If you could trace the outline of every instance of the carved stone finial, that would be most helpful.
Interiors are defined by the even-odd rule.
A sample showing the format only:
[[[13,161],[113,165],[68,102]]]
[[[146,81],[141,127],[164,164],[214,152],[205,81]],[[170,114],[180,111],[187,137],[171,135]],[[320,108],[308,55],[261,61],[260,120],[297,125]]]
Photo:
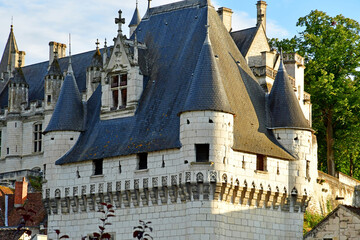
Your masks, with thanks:
[[[119,13],[119,17],[117,18],[115,18],[115,23],[118,24],[118,33],[121,34],[122,34],[122,24],[125,24],[125,18],[122,18],[122,11],[120,10],[117,12]]]
[[[107,41],[105,37],[104,45],[105,49],[107,46]]]

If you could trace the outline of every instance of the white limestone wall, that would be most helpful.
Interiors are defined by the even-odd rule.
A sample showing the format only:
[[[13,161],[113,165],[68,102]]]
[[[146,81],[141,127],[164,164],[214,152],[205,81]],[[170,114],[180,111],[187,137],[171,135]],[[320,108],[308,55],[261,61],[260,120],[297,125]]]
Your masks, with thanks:
[[[7,147],[7,127],[5,126],[1,128],[1,148],[0,159],[4,159],[6,155],[7,151],[6,149]]]
[[[140,74],[140,70],[138,66],[133,66],[128,73],[128,77],[127,94],[127,105],[130,106],[137,106],[139,100],[143,90],[143,75]]]
[[[22,121],[18,120],[9,120],[7,123],[7,137],[6,141],[5,148],[9,148],[9,152],[8,156],[17,156],[22,155],[22,147],[23,129],[23,125]]]
[[[57,160],[73,147],[77,140],[80,134],[79,132],[65,131],[67,132],[53,132],[47,133],[44,137],[44,164],[46,164],[46,176],[44,176],[47,181],[54,183],[57,181],[58,177],[59,176],[54,174],[57,172],[58,166],[55,166],[55,161]]]
[[[233,145],[233,115],[227,113],[208,111],[195,111],[193,112],[186,112],[181,114],[180,119],[180,140],[182,144],[182,156],[184,160],[188,160],[190,162],[196,162],[195,149],[195,144],[209,144],[209,162],[220,163],[227,162],[231,157],[231,148]]]
[[[312,132],[310,131],[291,129],[275,129],[274,132],[275,136],[280,143],[290,152],[298,159],[289,163],[289,176],[294,176],[289,178],[289,185],[290,187],[294,186],[301,195],[312,194],[314,185],[316,181],[318,175],[317,168],[317,150],[316,146],[317,145],[313,146],[313,139]]]
[[[262,58],[262,52],[268,52],[271,50],[268,44],[267,43],[267,38],[265,32],[261,29],[259,29],[259,30],[256,34],[252,43],[245,57],[246,57],[247,62],[250,67],[257,66],[263,66],[264,64]]]
[[[154,229],[151,235],[154,239],[165,240],[186,240],[200,239],[215,240],[242,239],[254,239],[279,240],[302,239],[302,233],[303,217],[302,213],[290,213],[267,209],[245,207],[224,202],[212,201],[195,201],[184,203],[179,202],[167,205],[153,205],[145,207],[121,208],[115,210],[116,218],[110,218],[111,225],[107,226],[106,231],[116,235],[115,240],[129,240],[133,239],[133,227],[138,226],[140,220],[152,222],[150,226]],[[49,215],[49,224],[48,229],[49,235],[49,239],[56,239],[54,233],[54,229],[60,229],[61,233],[69,235],[71,239],[79,239],[84,236],[87,236],[97,230],[102,214],[97,212],[84,212],[82,213],[77,213],[58,215]]]

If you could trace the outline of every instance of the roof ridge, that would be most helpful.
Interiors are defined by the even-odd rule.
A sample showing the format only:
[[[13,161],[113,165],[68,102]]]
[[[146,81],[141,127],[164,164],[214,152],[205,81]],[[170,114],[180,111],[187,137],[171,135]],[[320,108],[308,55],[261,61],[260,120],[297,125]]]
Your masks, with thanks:
[[[168,12],[175,11],[186,8],[199,6],[200,7],[211,5],[211,4],[210,0],[185,0],[177,2],[176,2],[159,6],[151,8],[148,11],[150,16]]]

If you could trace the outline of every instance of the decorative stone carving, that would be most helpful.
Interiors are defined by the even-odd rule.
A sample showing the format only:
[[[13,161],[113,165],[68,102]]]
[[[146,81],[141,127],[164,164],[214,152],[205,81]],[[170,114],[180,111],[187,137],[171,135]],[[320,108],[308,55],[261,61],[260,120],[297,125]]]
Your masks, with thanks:
[[[185,175],[185,182],[191,182],[191,172],[186,172]]]
[[[103,193],[104,185],[104,183],[99,183],[99,187],[98,191],[99,193]]]
[[[167,176],[162,176],[162,186],[167,186],[167,182],[168,178]]]
[[[152,186],[154,187],[158,187],[158,177],[153,177],[152,180]]]
[[[134,189],[139,189],[139,179],[135,179],[134,182]]]
[[[108,182],[107,185],[107,191],[108,193],[112,192],[112,182]]]
[[[86,185],[85,185],[83,186],[82,187],[82,195],[86,195]]]
[[[117,181],[116,184],[116,191],[119,191],[117,192],[121,191],[121,181]]]
[[[217,172],[215,171],[211,171],[209,175],[210,177],[209,181],[212,183],[216,182],[217,178]]]
[[[222,176],[222,181],[223,183],[227,183],[228,179],[227,174],[224,173]]]
[[[91,184],[90,187],[90,194],[94,194],[95,192],[95,184]]]
[[[73,196],[77,196],[78,194],[78,187],[76,186],[77,187],[73,187]]]
[[[172,175],[171,178],[171,185],[173,186],[177,185],[177,175]]]
[[[60,198],[61,197],[61,193],[60,189],[56,189],[55,192],[55,198]]]
[[[199,172],[198,172],[196,176],[196,181],[199,182],[204,182],[204,177],[203,173]]]
[[[68,197],[70,194],[70,188],[65,188],[65,197]]]
[[[46,197],[47,199],[50,198],[50,189],[46,189]]]
[[[125,190],[129,190],[130,188],[130,180],[126,180],[125,183]]]
[[[148,184],[149,180],[148,178],[144,178],[143,181],[143,188],[148,188]]]

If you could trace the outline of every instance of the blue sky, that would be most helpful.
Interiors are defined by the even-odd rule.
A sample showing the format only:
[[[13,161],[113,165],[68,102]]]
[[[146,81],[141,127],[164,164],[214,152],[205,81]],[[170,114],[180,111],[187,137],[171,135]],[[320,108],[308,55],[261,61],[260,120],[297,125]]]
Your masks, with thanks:
[[[12,15],[14,24],[14,30],[19,49],[26,52],[25,65],[48,60],[48,42],[55,41],[68,44],[68,33],[72,33],[72,50],[73,54],[94,49],[96,40],[98,37],[102,47],[105,37],[110,43],[117,33],[117,26],[113,23],[118,10],[122,9],[127,25],[134,11],[136,0],[88,0],[84,1],[79,0],[0,0],[0,54],[2,54],[9,32]],[[316,9],[324,11],[333,16],[340,14],[360,22],[360,0],[345,0],[341,1],[335,0],[267,0],[267,31],[268,37],[288,38],[294,36],[300,29],[295,26],[298,18],[307,15],[312,10]],[[224,6],[233,9],[233,29],[238,30],[254,26],[256,22],[256,0],[212,0],[213,6],[218,7]],[[141,16],[146,12],[147,0],[139,0],[139,8]],[[152,0],[152,6],[160,5],[177,1],[178,0]],[[127,27],[124,32],[128,34]]]

